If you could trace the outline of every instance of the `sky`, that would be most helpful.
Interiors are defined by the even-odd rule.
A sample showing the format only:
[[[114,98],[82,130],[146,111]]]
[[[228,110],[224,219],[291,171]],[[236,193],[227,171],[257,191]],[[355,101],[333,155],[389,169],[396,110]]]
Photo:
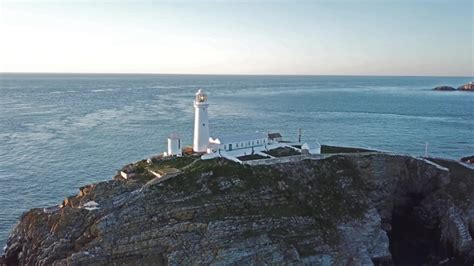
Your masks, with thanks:
[[[274,1],[77,1],[70,0],[52,1],[22,1],[0,0],[0,72],[120,73],[233,74],[347,75],[474,76],[474,0],[418,0]]]

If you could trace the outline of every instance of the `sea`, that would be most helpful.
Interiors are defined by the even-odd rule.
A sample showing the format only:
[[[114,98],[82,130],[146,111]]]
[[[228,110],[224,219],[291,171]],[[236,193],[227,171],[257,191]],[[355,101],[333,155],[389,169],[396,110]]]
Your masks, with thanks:
[[[166,75],[144,74],[0,74],[0,244],[5,244],[9,233],[22,213],[32,208],[41,208],[60,204],[64,198],[78,193],[78,188],[87,184],[111,179],[123,165],[161,153],[166,150],[166,137],[173,132],[179,133],[185,145],[192,145],[194,111],[193,96],[200,87],[208,93],[211,137],[256,132],[280,132],[286,140],[297,140],[299,128],[302,130],[302,141],[323,144],[362,147],[418,156],[424,155],[427,142],[429,155],[454,159],[474,154],[474,93],[431,91],[434,86],[445,85],[456,87],[471,81],[474,77],[410,77],[388,76],[255,76],[233,75]]]

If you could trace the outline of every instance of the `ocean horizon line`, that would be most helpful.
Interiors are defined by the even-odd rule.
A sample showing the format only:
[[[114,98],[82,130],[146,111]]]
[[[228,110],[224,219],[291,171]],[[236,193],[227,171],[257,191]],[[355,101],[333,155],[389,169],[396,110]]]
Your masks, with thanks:
[[[151,76],[155,75],[168,76],[258,76],[262,76],[263,77],[268,76],[275,77],[279,76],[284,77],[438,77],[440,78],[445,77],[468,78],[473,78],[474,74],[469,76],[470,75],[414,75],[382,74],[236,74],[231,73],[227,74],[205,73],[156,73],[112,72],[0,72],[0,75],[136,75]]]

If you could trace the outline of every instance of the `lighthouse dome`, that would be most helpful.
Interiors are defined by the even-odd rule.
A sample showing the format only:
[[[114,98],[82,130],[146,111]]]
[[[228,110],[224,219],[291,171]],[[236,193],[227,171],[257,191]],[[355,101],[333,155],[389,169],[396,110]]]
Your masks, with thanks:
[[[205,90],[199,89],[196,93],[195,99],[195,103],[203,103],[207,102],[207,94],[203,91]]]

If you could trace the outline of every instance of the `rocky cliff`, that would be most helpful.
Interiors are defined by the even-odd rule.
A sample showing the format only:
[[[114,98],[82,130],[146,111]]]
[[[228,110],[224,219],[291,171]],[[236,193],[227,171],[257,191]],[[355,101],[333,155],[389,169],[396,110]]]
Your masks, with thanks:
[[[302,161],[264,166],[245,166],[221,159],[189,162],[189,157],[156,163],[181,168],[181,173],[162,182],[150,182],[150,177],[144,170],[150,162],[141,162],[136,165],[138,176],[132,180],[117,179],[82,187],[78,195],[65,200],[61,206],[42,209],[32,209],[24,214],[10,236],[3,260],[7,265],[24,264],[88,265],[117,264],[169,265],[210,264],[249,264],[284,263],[327,265],[384,265],[414,263],[472,264],[474,260],[473,236],[474,231],[474,171],[456,162],[441,160],[427,160],[405,156],[383,154],[335,155],[325,159],[307,159]]]
[[[438,86],[434,88],[433,89],[433,90],[442,91],[452,91],[457,90],[453,87],[449,86]]]
[[[470,81],[472,82],[470,82],[459,87],[458,86],[458,90],[465,91],[474,91],[474,82]]]

